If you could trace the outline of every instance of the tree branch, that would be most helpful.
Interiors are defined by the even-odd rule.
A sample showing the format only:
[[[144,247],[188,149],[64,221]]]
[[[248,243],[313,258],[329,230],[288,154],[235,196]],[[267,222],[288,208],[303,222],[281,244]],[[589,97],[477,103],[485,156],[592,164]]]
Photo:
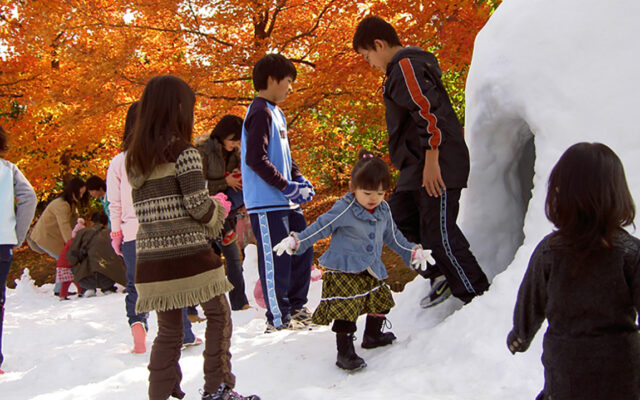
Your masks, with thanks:
[[[332,0],[325,5],[320,13],[317,18],[313,26],[307,31],[297,35],[285,41],[280,47],[280,52],[283,52],[286,47],[290,44],[304,37],[312,36],[313,32],[318,28],[323,16],[327,12],[329,8],[336,0]]]
[[[199,32],[200,30],[200,23],[198,17],[193,8],[193,5],[191,0],[188,0],[187,2],[195,22],[198,29]]]
[[[227,83],[245,81],[249,81],[253,78],[249,77],[241,77],[237,78],[231,78],[219,80],[210,81],[216,84]]]
[[[254,99],[252,97],[234,96],[220,96],[208,95],[204,93],[199,92],[195,92],[196,96],[200,96],[208,99],[215,100],[219,100],[240,101],[250,101]]]
[[[334,92],[324,93],[315,101],[309,104],[304,105],[300,107],[291,120],[286,123],[290,127],[294,126],[297,121],[301,115],[305,114],[307,110],[315,107],[323,101],[328,99],[332,97],[337,97],[354,94],[350,92],[343,91],[339,92]]]
[[[270,36],[275,26],[276,19],[279,13],[286,5],[286,0],[283,0],[279,2],[278,3],[273,14],[273,16],[268,28],[266,32],[266,37]]]
[[[41,75],[35,75],[37,76],[27,78],[19,79],[15,81],[4,83],[0,83],[0,86],[6,86],[6,87],[14,85],[22,82],[26,82],[35,80]]]
[[[290,58],[289,60],[294,63],[298,63],[308,65],[315,69],[316,65],[315,63],[308,61],[300,59],[296,59]]]
[[[224,46],[230,47],[234,47],[233,44],[222,40],[210,34],[202,32],[198,30],[188,29],[177,29],[163,28],[151,26],[127,24],[118,24],[97,23],[93,24],[87,24],[69,27],[65,29],[71,30],[89,28],[98,28],[105,27],[121,29],[128,29],[149,30],[154,31],[185,34],[185,33],[202,36]]]

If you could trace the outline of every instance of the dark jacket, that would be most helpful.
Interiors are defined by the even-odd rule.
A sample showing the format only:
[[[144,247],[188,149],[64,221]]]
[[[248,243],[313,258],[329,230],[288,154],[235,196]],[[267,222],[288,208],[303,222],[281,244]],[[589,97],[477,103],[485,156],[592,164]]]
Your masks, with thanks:
[[[417,47],[408,47],[397,52],[387,66],[383,94],[386,110],[386,120],[389,139],[390,158],[394,166],[401,171],[396,186],[398,190],[418,190],[422,184],[422,175],[425,159],[425,150],[430,149],[439,149],[439,163],[442,177],[447,188],[461,188],[466,187],[469,171],[469,153],[465,142],[461,125],[451,104],[448,94],[441,81],[442,74],[435,56]]]
[[[102,224],[96,223],[91,226],[78,231],[66,255],[69,264],[74,266],[73,271],[75,280],[79,281],[96,273],[99,273],[124,286],[126,285],[127,281],[124,263],[122,258],[115,253],[111,245],[110,231]]]
[[[640,240],[622,231],[615,239],[612,252],[591,256],[588,264],[574,265],[571,257],[550,246],[550,235],[543,239],[534,252],[519,290],[513,318],[514,326],[507,342],[521,339],[521,351],[526,350],[545,318],[549,321],[544,338],[542,360],[545,370],[544,395],[555,400],[572,399],[640,399],[640,337],[637,324],[637,312],[640,308]]]
[[[235,169],[240,167],[240,152],[236,150],[229,154],[227,159],[224,158],[222,145],[218,139],[210,137],[201,145],[196,148],[201,152],[203,163],[203,169],[209,193],[213,195],[226,190],[228,186],[225,177],[226,171],[230,173]]]

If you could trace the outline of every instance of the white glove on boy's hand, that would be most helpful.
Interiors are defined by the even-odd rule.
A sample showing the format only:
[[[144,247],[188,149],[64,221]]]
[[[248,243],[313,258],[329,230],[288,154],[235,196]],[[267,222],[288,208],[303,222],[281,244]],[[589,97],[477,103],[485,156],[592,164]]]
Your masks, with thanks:
[[[427,249],[422,249],[421,246],[416,246],[413,251],[411,259],[411,264],[414,269],[423,271],[427,271],[427,262],[431,265],[435,265],[436,261],[431,255],[432,251]]]
[[[297,238],[292,234],[285,238],[279,243],[272,248],[276,253],[277,256],[281,256],[285,252],[290,255],[294,254],[298,248],[299,244]]]

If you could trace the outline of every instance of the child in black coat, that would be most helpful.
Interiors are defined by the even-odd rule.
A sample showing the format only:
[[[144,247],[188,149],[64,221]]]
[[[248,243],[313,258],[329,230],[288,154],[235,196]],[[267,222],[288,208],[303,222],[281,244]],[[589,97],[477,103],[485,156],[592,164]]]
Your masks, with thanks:
[[[640,396],[640,337],[637,324],[637,313],[640,308],[640,241],[621,228],[633,223],[635,211],[621,162],[609,147],[598,143],[578,143],[567,150],[554,167],[549,180],[546,207],[547,218],[558,228],[542,240],[534,251],[519,291],[514,313],[514,326],[507,339],[508,348],[512,353],[525,351],[546,317],[549,326],[544,336],[542,361],[544,366],[545,384],[537,399],[637,400]]]

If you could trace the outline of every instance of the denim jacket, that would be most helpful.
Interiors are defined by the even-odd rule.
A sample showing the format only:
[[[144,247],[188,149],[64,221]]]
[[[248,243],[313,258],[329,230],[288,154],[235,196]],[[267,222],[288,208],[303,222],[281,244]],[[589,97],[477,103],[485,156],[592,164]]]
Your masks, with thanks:
[[[326,213],[318,217],[314,223],[309,226],[303,231],[295,234],[299,242],[299,247],[295,252],[302,254],[318,240],[333,235],[329,248],[319,259],[320,264],[326,267],[348,273],[358,273],[367,270],[378,279],[385,279],[388,275],[385,267],[381,260],[381,256],[384,243],[400,256],[408,267],[410,263],[412,251],[417,245],[408,241],[397,228],[393,221],[389,205],[384,201],[371,213],[357,202],[353,193],[349,192],[344,196]]]

